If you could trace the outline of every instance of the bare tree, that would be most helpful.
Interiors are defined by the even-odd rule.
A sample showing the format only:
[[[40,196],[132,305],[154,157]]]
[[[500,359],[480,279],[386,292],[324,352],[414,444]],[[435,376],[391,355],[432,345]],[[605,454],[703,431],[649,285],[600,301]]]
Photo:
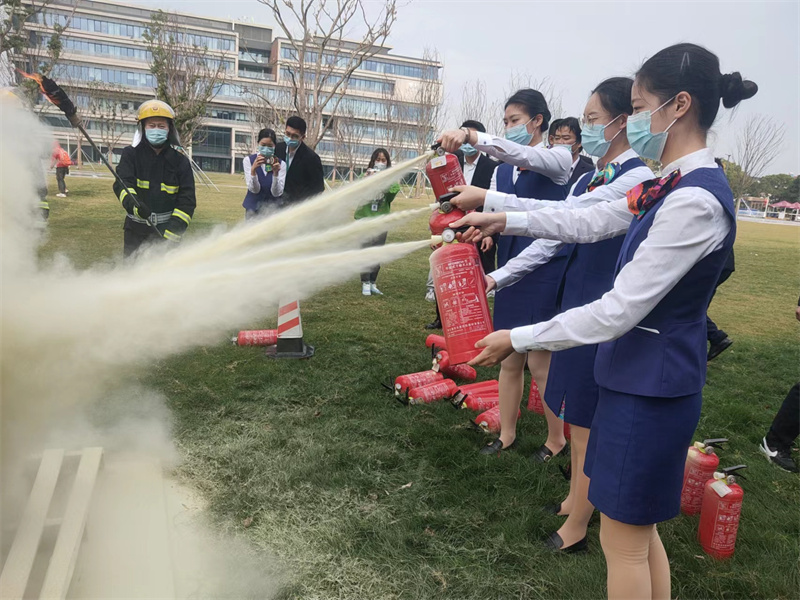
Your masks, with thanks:
[[[132,103],[125,101],[127,95],[124,89],[116,85],[102,82],[93,82],[81,91],[88,97],[88,104],[85,114],[94,130],[98,131],[101,145],[107,147],[107,160],[112,163],[114,149],[118,146],[123,137],[130,132],[130,125],[135,122],[135,111]]]
[[[151,21],[143,36],[151,53],[150,70],[156,80],[156,97],[172,106],[176,113],[175,125],[184,145],[190,146],[195,135],[201,128],[209,105],[226,79],[229,65],[224,61],[212,55],[207,47],[199,45],[190,31],[179,23],[176,16],[160,10],[151,15]]]
[[[499,121],[499,113],[493,112],[488,98],[486,85],[483,80],[477,79],[478,80],[466,82],[462,87],[461,102],[459,114],[459,123],[468,120],[476,120],[488,127],[492,121]]]
[[[737,135],[733,161],[741,168],[726,170],[731,188],[737,200],[743,197],[779,154],[783,145],[785,130],[784,126],[778,123],[768,116],[756,114],[749,117]]]
[[[368,158],[362,150],[362,145],[366,140],[366,132],[367,126],[365,122],[359,120],[352,110],[342,111],[334,118],[334,122],[330,128],[334,133],[334,167],[341,178],[351,181],[355,178],[357,168],[362,165],[366,165]]]
[[[397,17],[396,0],[381,0],[381,8],[375,17],[369,17],[365,0],[258,0],[272,11],[273,16],[291,48],[290,64],[285,65],[279,76],[288,78],[291,84],[293,110],[307,121],[306,143],[313,149],[330,128],[331,122],[327,117],[337,115],[353,74],[364,62],[380,51]],[[355,41],[347,40],[344,36],[357,29],[361,30],[360,39]]]
[[[502,120],[506,100],[517,90],[527,88],[537,90],[543,94],[551,114],[551,121],[566,116],[563,106],[563,92],[550,77],[536,78],[525,72],[513,71],[509,79],[502,98],[496,98],[489,103],[488,111],[491,117],[487,118],[487,131],[496,135],[503,135],[504,127]]]

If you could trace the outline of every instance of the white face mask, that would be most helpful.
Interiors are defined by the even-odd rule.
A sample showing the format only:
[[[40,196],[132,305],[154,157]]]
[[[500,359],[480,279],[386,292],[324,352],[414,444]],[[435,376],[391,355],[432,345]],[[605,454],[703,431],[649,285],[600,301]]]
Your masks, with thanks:
[[[377,162],[376,162],[373,167],[375,171],[381,171],[387,168],[387,163]]]

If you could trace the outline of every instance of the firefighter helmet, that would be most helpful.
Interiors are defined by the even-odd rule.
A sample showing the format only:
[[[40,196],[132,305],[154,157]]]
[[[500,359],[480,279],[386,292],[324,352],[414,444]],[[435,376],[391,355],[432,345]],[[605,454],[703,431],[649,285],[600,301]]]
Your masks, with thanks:
[[[138,113],[138,121],[141,122],[145,119],[152,117],[163,117],[171,120],[175,120],[175,111],[166,103],[159,100],[149,100],[141,104]]]

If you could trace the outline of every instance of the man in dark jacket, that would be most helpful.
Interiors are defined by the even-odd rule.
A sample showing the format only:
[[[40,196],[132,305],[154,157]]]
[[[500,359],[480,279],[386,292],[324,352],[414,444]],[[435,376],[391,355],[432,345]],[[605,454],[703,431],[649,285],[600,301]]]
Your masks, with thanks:
[[[308,147],[304,142],[307,127],[305,122],[300,116],[291,116],[286,121],[284,141],[276,145],[275,156],[286,162],[287,168],[282,204],[289,204],[302,201],[325,190],[323,169],[320,158],[315,151]]]
[[[196,205],[194,178],[188,158],[173,148],[181,144],[174,125],[175,111],[167,104],[157,100],[150,100],[141,105],[138,115],[138,127],[132,145],[124,148],[116,173],[125,182],[126,188],[115,180],[114,191],[127,213],[124,228],[124,256],[129,257],[146,242],[153,240],[165,240],[177,243],[190,224]]]

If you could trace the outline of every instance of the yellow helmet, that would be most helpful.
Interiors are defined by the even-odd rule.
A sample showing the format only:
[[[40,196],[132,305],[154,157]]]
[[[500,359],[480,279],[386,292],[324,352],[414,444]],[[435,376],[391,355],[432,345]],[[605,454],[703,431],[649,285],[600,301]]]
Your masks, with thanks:
[[[158,100],[150,100],[141,104],[138,113],[138,121],[141,122],[145,119],[152,117],[162,117],[174,120],[175,116],[174,110],[165,102]]]

